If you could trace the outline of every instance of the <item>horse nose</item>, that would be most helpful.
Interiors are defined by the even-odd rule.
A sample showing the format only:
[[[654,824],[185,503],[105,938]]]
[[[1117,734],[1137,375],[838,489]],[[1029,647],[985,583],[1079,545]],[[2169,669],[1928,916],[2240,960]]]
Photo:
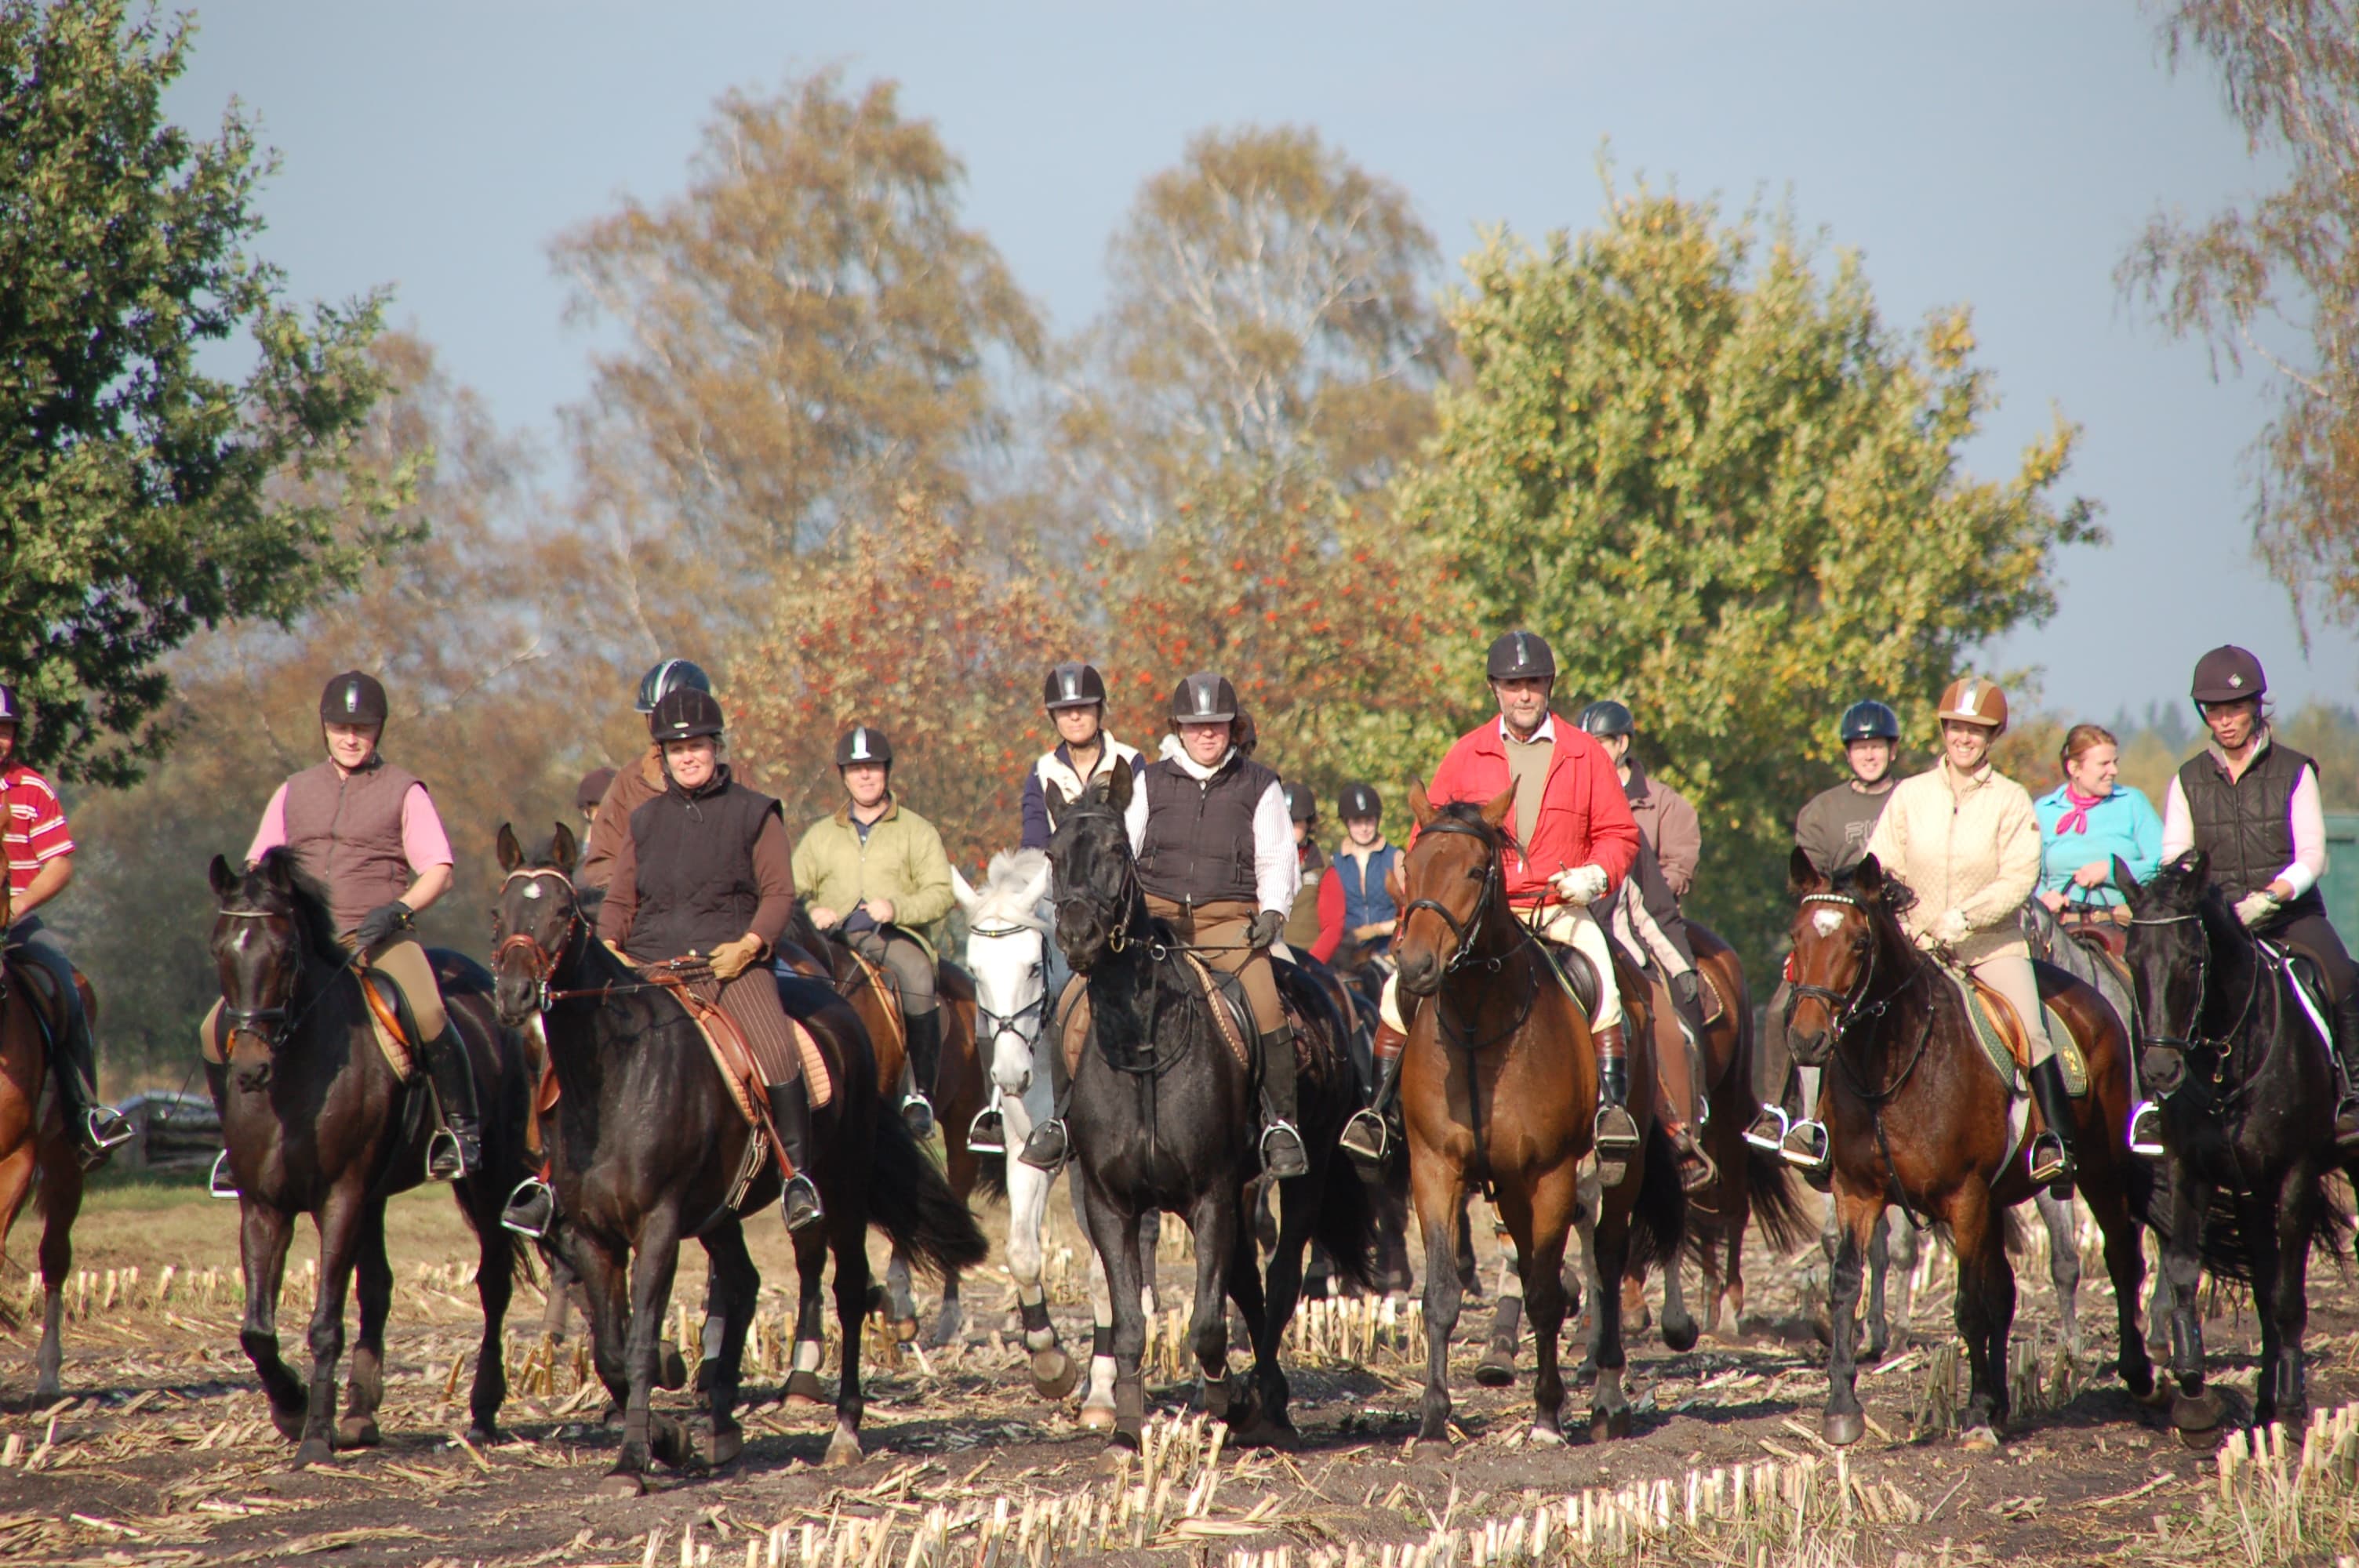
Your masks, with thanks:
[[[1403,988],[1420,994],[1431,989],[1438,966],[1435,957],[1431,953],[1417,952],[1401,955],[1398,959],[1398,977]]]

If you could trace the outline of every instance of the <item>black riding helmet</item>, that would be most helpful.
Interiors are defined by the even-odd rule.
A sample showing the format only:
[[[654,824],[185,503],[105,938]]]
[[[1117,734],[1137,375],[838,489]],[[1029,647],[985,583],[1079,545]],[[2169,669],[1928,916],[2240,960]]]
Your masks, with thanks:
[[[1106,700],[1105,687],[1100,673],[1088,663],[1066,662],[1052,666],[1046,675],[1043,687],[1043,705],[1049,710],[1103,704]]]
[[[1172,692],[1170,717],[1172,722],[1211,723],[1234,721],[1239,708],[1233,684],[1223,676],[1210,672],[1199,672],[1186,676]]]
[[[679,685],[666,692],[656,705],[649,718],[649,734],[657,742],[721,735],[726,727],[720,705],[709,691],[697,687]]]
[[[350,671],[332,676],[321,693],[320,707],[321,722],[357,726],[382,726],[387,721],[388,705],[385,687],[374,677],[360,671]]]
[[[1631,710],[1624,704],[1614,699],[1600,699],[1586,706],[1579,717],[1579,728],[1597,739],[1631,736],[1635,731],[1635,719]]]
[[[2262,697],[2267,694],[2266,676],[2258,658],[2247,650],[2232,644],[2212,649],[2200,658],[2192,677],[2190,697],[2199,705]]]
[[[672,690],[685,687],[710,694],[712,687],[706,673],[693,662],[680,658],[668,658],[650,667],[642,677],[636,698],[636,710],[641,713],[652,713],[664,697]]]
[[[1287,783],[1282,787],[1290,822],[1314,822],[1317,816],[1315,795],[1309,786],[1294,783]]]
[[[610,766],[602,766],[586,773],[577,786],[577,809],[586,812],[600,806],[618,771]]]
[[[1491,645],[1486,662],[1486,677],[1493,680],[1521,678],[1553,678],[1557,672],[1550,645],[1537,633],[1520,630],[1503,634]]]
[[[883,731],[864,725],[856,725],[840,737],[835,752],[835,763],[840,769],[854,763],[872,763],[891,767],[893,754],[889,741]]]
[[[1839,737],[1843,743],[1871,740],[1881,740],[1897,742],[1900,736],[1900,724],[1896,711],[1880,700],[1864,699],[1853,703],[1844,710],[1839,721]]]
[[[1371,786],[1364,783],[1354,783],[1346,786],[1338,798],[1338,816],[1345,821],[1360,818],[1381,817],[1381,801],[1378,793]]]
[[[22,703],[14,687],[5,683],[0,683],[0,722],[23,723],[24,710]]]

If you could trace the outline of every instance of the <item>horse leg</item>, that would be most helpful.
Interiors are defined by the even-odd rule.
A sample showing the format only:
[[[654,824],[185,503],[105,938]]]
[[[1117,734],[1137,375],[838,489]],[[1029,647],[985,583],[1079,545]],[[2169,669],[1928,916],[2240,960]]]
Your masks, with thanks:
[[[662,1357],[660,1340],[676,1270],[679,1238],[679,1218],[672,1206],[660,1206],[645,1214],[637,1239],[636,1260],[630,1274],[628,1326],[623,1351],[627,1390],[624,1407],[624,1435],[614,1464],[599,1487],[605,1496],[636,1496],[645,1493],[645,1475],[655,1459],[655,1419],[650,1401]]]
[[[2035,1201],[2047,1232],[2049,1242],[2049,1272],[2057,1299],[2062,1337],[2068,1352],[2076,1362],[2084,1356],[2084,1345],[2077,1316],[2077,1292],[2082,1272],[2072,1206],[2069,1200],[2057,1198],[2044,1187],[2035,1195]]]
[[[1260,1407],[1260,1430],[1272,1442],[1291,1448],[1300,1441],[1289,1415],[1290,1390],[1278,1356],[1284,1335],[1295,1313],[1302,1292],[1304,1259],[1327,1172],[1316,1168],[1299,1181],[1280,1184],[1277,1201],[1280,1213],[1278,1238],[1268,1262],[1266,1282],[1250,1269],[1232,1277],[1239,1305],[1255,1337],[1256,1374]]]
[[[1140,1215],[1120,1211],[1111,1195],[1096,1184],[1094,1177],[1085,1171],[1077,1173],[1092,1187],[1087,1206],[1093,1244],[1104,1263],[1113,1324],[1113,1352],[1115,1362],[1114,1414],[1106,1452],[1109,1462],[1117,1451],[1136,1451],[1140,1447],[1145,1422],[1141,1364],[1145,1345],[1145,1316],[1141,1303]],[[1200,1269],[1208,1251],[1199,1241]]]
[[[2263,1386],[2273,1403],[2269,1416],[2291,1431],[2301,1427],[2308,1414],[2303,1344],[2307,1324],[2306,1265],[2323,1198],[2320,1173],[2297,1163],[2282,1176],[2275,1213],[2276,1299],[2265,1321],[2276,1338],[2276,1363],[2273,1375],[2265,1357],[2262,1371],[2267,1379]]]
[[[1596,1319],[1594,1355],[1597,1371],[1591,1404],[1590,1433],[1592,1441],[1628,1437],[1633,1418],[1622,1379],[1626,1361],[1623,1330],[1621,1294],[1614,1282],[1626,1278],[1629,1255],[1629,1217],[1610,1193],[1603,1195],[1592,1238],[1593,1271],[1600,1283],[1593,1309]],[[1625,1182],[1635,1202],[1638,1174],[1635,1167]]]
[[[707,1465],[717,1467],[734,1462],[742,1449],[742,1433],[733,1412],[740,1394],[744,1345],[757,1305],[760,1276],[747,1250],[742,1225],[732,1216],[703,1238],[723,1327],[706,1388],[709,1435],[701,1455]]]
[[[307,1408],[295,1464],[299,1466],[327,1463],[332,1457],[336,1396],[335,1372],[343,1345],[343,1309],[360,1247],[362,1231],[369,1201],[364,1175],[332,1189],[316,1217],[321,1250],[317,1292],[307,1336],[311,1360]]]
[[[834,1261],[834,1296],[842,1344],[836,1409],[838,1421],[822,1461],[829,1467],[856,1464],[864,1456],[859,1433],[864,1411],[864,1393],[861,1371],[862,1325],[868,1308],[871,1277],[866,1249],[867,1217],[864,1204],[850,1201],[849,1183],[842,1194],[832,1196],[828,1210],[828,1244]]]
[[[829,1403],[819,1373],[823,1362],[826,1238],[809,1228],[792,1238],[798,1275],[798,1303],[790,1369],[781,1395],[782,1402],[790,1407],[816,1408]]]
[[[1230,1375],[1227,1295],[1233,1274],[1256,1267],[1250,1237],[1235,1218],[1234,1195],[1218,1186],[1198,1196],[1189,1219],[1195,1246],[1196,1277],[1189,1338],[1199,1364],[1202,1408],[1208,1416],[1241,1428],[1251,1416],[1251,1393]]]
[[[1537,1446],[1560,1446],[1564,1441],[1560,1418],[1566,1391],[1560,1361],[1561,1331],[1568,1303],[1562,1277],[1567,1240],[1578,1198],[1578,1169],[1569,1164],[1542,1177],[1522,1208],[1517,1249],[1523,1260],[1521,1284],[1531,1319],[1535,1346],[1534,1418],[1528,1440]]]
[[[1699,1326],[1688,1308],[1684,1299],[1680,1258],[1675,1253],[1662,1267],[1664,1306],[1660,1327],[1662,1340],[1667,1347],[1677,1353],[1684,1353],[1693,1348],[1699,1337]],[[1707,1282],[1707,1301],[1711,1299]]]
[[[604,1420],[616,1420],[630,1397],[625,1349],[628,1324],[626,1251],[619,1256],[610,1253],[603,1245],[582,1237],[569,1263],[581,1285],[586,1325],[591,1336],[593,1369],[609,1393],[611,1404]]]
[[[1867,1248],[1869,1289],[1866,1314],[1866,1341],[1858,1359],[1869,1364],[1879,1364],[1888,1352],[1890,1336],[1887,1305],[1887,1288],[1891,1266],[1890,1247],[1891,1226],[1888,1208],[1878,1207]]]
[[[280,1357],[275,1324],[287,1250],[291,1238],[293,1218],[250,1198],[241,1198],[241,1255],[246,1298],[240,1341],[255,1368],[271,1408],[272,1420],[282,1437],[293,1442],[303,1435],[307,1402],[304,1387]]]
[[[506,1394],[505,1318],[513,1299],[516,1237],[498,1223],[498,1209],[504,1199],[486,1184],[475,1184],[482,1206],[474,1216],[479,1249],[476,1286],[484,1323],[470,1397],[469,1441],[483,1444],[498,1440],[497,1418]]]
[[[76,1152],[66,1140],[50,1141],[41,1154],[38,1200],[44,1225],[38,1256],[44,1289],[42,1337],[37,1355],[37,1397],[53,1398],[60,1392],[62,1362],[61,1331],[64,1290],[72,1270],[71,1227],[78,1214],[85,1179]]]
[[[344,1411],[335,1426],[336,1446],[349,1448],[376,1445],[381,1438],[375,1416],[383,1398],[383,1346],[395,1281],[386,1249],[384,1202],[364,1202],[355,1256],[355,1287],[359,1324],[344,1398]]]
[[[2170,1294],[2169,1339],[2172,1371],[2180,1385],[2170,1411],[2174,1427],[2186,1442],[2215,1430],[2224,1417],[2225,1408],[2216,1393],[2204,1388],[2204,1351],[2196,1296],[2202,1269],[2201,1244],[2202,1227],[2211,1198],[2211,1187],[2187,1158],[2176,1154],[2168,1159],[2168,1224],[2161,1243],[2161,1274]]]
[[[2128,1199],[2116,1184],[2095,1185],[2084,1178],[2081,1187],[2102,1232],[2104,1260],[2116,1303],[2118,1352],[2115,1366],[2130,1393],[2143,1402],[2154,1402],[2158,1391],[2153,1367],[2139,1324],[2139,1310],[2145,1280],[2143,1228],[2130,1210]],[[2071,1341],[2076,1359],[2080,1354],[2077,1335]],[[2072,1244],[2077,1270],[2077,1239]]]
[[[1954,1319],[1968,1348],[1969,1390],[1961,1441],[1969,1449],[1995,1449],[2008,1415],[2007,1350],[2017,1297],[2012,1266],[2005,1252],[2002,1217],[1993,1209],[1987,1189],[1971,1184],[1959,1193],[1947,1214],[1960,1265]]]
[[[958,1342],[964,1327],[964,1319],[961,1297],[961,1271],[954,1268],[945,1271],[940,1304],[934,1326],[925,1338],[929,1348],[945,1348]]]
[[[1061,1346],[1049,1312],[1042,1278],[1043,1264],[1042,1228],[1052,1176],[1009,1156],[1006,1162],[1009,1217],[1005,1251],[1008,1271],[1016,1288],[1025,1345],[1031,1357],[1031,1375],[1035,1390],[1042,1398],[1060,1400],[1069,1395],[1080,1378],[1081,1368]],[[1010,1130],[1011,1148],[1020,1148],[1020,1132]],[[1020,1116],[1007,1123],[1013,1130],[1021,1120]]]
[[[1857,1195],[1839,1183],[1830,1200],[1838,1221],[1828,1280],[1830,1328],[1829,1400],[1821,1421],[1824,1441],[1842,1447],[1857,1442],[1864,1433],[1864,1416],[1856,1391],[1859,1336],[1858,1316],[1864,1265],[1884,1232],[1884,1204],[1880,1194]]]
[[[888,1261],[886,1274],[886,1294],[887,1320],[893,1342],[897,1345],[915,1342],[919,1333],[918,1311],[914,1297],[912,1271],[904,1252],[896,1246]]]
[[[1475,1368],[1475,1381],[1483,1387],[1502,1388],[1513,1383],[1525,1306],[1520,1258],[1516,1242],[1494,1209],[1494,1222],[1500,1252],[1499,1300],[1495,1308],[1488,1344]]]
[[[1093,1337],[1088,1385],[1078,1419],[1084,1430],[1109,1430],[1114,1422],[1114,1386],[1117,1370],[1114,1354],[1114,1312],[1104,1263],[1093,1239],[1089,1246],[1090,1291],[1093,1312]],[[1076,1178],[1069,1183],[1069,1201],[1085,1238],[1093,1235],[1082,1182]]]

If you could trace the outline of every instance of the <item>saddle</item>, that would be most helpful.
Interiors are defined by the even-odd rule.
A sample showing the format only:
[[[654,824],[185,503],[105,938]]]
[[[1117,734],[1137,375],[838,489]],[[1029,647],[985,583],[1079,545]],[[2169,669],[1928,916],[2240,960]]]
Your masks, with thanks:
[[[1239,978],[1213,969],[1191,953],[1182,953],[1183,968],[1203,999],[1219,1034],[1241,1067],[1252,1068],[1251,1013]],[[1076,1073],[1093,1027],[1084,978],[1077,974],[1071,977],[1059,1003],[1061,1023],[1060,1040],[1069,1076]],[[1298,1064],[1309,1034],[1304,1021],[1281,993],[1281,1003],[1293,1030]]]
[[[768,1128],[767,1100],[759,1069],[742,1031],[720,1006],[696,994],[686,979],[677,975],[658,972],[649,977],[675,997],[693,1020],[739,1111],[749,1126],[760,1130]],[[787,1019],[804,1070],[807,1095],[814,1111],[832,1101],[832,1086],[822,1054],[804,1022],[789,1011]],[[787,997],[781,992],[782,1009]]]
[[[2297,997],[2332,1058],[2334,1045],[2331,1017],[2341,999],[2333,993],[2330,981],[2334,971],[2305,945],[2280,937],[2261,937],[2260,947],[2280,963],[2293,982]]]
[[[2025,1093],[2023,1080],[2031,1065],[2028,1041],[2023,1022],[2005,997],[1968,971],[1952,968],[1943,963],[1940,970],[1957,989],[1976,1038],[2010,1095]],[[2048,1029],[2069,1095],[2075,1099],[2085,1098],[2089,1090],[2089,1075],[2082,1051],[2066,1019],[2046,999],[2047,986],[2042,986]]]
[[[68,1025],[70,1002],[75,1000],[63,995],[53,972],[45,965],[10,951],[6,958],[5,981],[21,985],[50,1042],[57,1040]],[[0,984],[0,994],[5,994],[5,984]]]
[[[374,970],[362,970],[356,975],[372,1025],[372,1033],[383,1057],[400,1083],[407,1087],[416,1078],[416,1054],[419,1032],[400,988],[388,977]],[[227,1033],[216,1013],[212,1030],[201,1039],[202,1054],[207,1061],[218,1066],[227,1062]],[[444,979],[437,963],[437,981]],[[456,989],[445,987],[446,999]],[[465,1038],[462,1031],[459,1035],[463,1046]]]
[[[908,1026],[897,987],[881,967],[868,958],[837,932],[829,932],[825,936],[850,958],[881,1000],[898,1051],[906,1059],[908,1049]]]

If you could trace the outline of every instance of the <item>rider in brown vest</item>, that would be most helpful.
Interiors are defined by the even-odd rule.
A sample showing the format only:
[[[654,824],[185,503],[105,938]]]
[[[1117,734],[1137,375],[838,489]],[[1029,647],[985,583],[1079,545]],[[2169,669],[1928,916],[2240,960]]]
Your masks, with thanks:
[[[718,752],[724,718],[711,693],[684,684],[666,693],[649,717],[649,730],[661,761],[666,788],[632,810],[599,919],[599,937],[629,962],[647,966],[700,954],[709,960],[711,978],[691,980],[691,989],[737,1024],[761,1074],[771,1115],[792,1173],[781,1198],[787,1228],[799,1231],[823,1217],[818,1192],[807,1174],[811,1120],[808,1087],[801,1076],[799,1054],[767,958],[790,920],[796,893],[779,803],[735,783]]]
[[[2266,677],[2257,657],[2243,648],[2227,644],[2204,654],[2196,666],[2190,693],[2213,742],[2180,767],[2167,790],[2160,856],[2166,863],[2193,848],[2205,852],[2210,880],[2233,904],[2240,921],[2257,935],[2297,946],[2317,957],[2333,1001],[2333,1046],[2341,1089],[2334,1119],[2335,1141],[2343,1149],[2359,1148],[2359,973],[2325,911],[2316,882],[2327,865],[2325,834],[2317,769],[2311,759],[2275,741],[2265,708]],[[2133,1117],[2132,1146],[2158,1145],[2158,1113],[2149,1101]]]

